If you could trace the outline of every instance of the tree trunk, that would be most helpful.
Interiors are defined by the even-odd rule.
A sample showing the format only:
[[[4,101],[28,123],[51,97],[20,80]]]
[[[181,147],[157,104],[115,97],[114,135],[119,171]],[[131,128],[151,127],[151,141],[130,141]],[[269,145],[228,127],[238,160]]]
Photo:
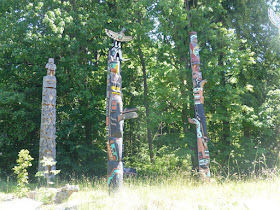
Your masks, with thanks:
[[[229,141],[230,133],[230,127],[229,118],[227,110],[226,111],[224,115],[226,119],[225,118],[222,122],[222,139],[226,146],[230,146],[230,139]],[[224,71],[221,72],[222,75],[221,80],[221,84],[223,87],[224,89],[226,86],[226,76]],[[219,62],[219,66],[223,66],[224,65],[222,61],[224,55],[220,54],[218,64]],[[224,104],[222,101],[221,104]]]
[[[147,82],[146,67],[145,60],[141,49],[139,47],[139,52],[140,60],[142,67],[143,74],[144,88],[144,104],[146,112],[146,117],[147,129],[147,133],[149,148],[150,159],[151,163],[154,163],[154,157],[153,150],[152,137],[150,127],[149,111],[148,94],[148,87]]]

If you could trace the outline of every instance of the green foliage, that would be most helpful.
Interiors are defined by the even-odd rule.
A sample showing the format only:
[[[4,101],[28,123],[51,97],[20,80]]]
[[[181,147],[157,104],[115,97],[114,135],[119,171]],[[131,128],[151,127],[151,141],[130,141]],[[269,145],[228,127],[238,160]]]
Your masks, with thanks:
[[[42,160],[41,159],[42,167],[46,167],[48,169],[45,171],[39,171],[34,175],[37,177],[42,177],[46,178],[47,187],[49,187],[50,184],[55,184],[49,180],[53,176],[55,176],[61,172],[61,170],[51,170],[52,166],[55,166],[56,165],[56,161],[53,160],[53,158],[48,158],[44,156]]]
[[[58,68],[56,76],[58,82],[57,93],[58,97],[57,104],[57,146],[59,166],[65,169],[66,176],[72,174],[74,169],[84,174],[101,173],[105,171],[105,163],[95,167],[99,163],[105,161],[106,155],[104,151],[103,141],[105,137],[103,130],[104,124],[103,120],[105,112],[104,98],[106,77],[103,68],[98,67],[99,63],[103,64],[105,57],[98,58],[106,46],[102,26],[107,19],[103,6],[99,8],[97,3],[90,4],[81,2],[41,1],[34,1],[29,4],[22,4],[18,1],[12,1],[15,3],[1,8],[1,27],[6,28],[0,34],[1,58],[0,76],[1,92],[0,102],[1,118],[0,144],[3,157],[1,164],[11,165],[10,159],[15,155],[13,150],[26,144],[33,154],[38,158],[38,150],[40,122],[40,113],[42,77],[46,74],[44,67],[49,57],[54,57]],[[10,99],[13,103],[7,102],[6,94],[10,94]],[[10,173],[10,167],[0,172]],[[90,15],[85,11],[91,11]],[[95,119],[99,124],[91,120]],[[18,125],[15,121],[20,122]]]
[[[30,189],[26,186],[28,183],[28,173],[27,168],[31,166],[32,166],[31,161],[35,159],[31,157],[28,150],[24,149],[22,149],[18,154],[18,158],[16,162],[17,162],[17,166],[13,167],[14,172],[17,176],[17,194],[19,197],[23,197],[28,191]]]
[[[35,0],[26,4],[22,0],[5,1],[1,2],[0,13],[0,176],[10,175],[18,151],[25,146],[37,160],[39,144],[42,79],[46,74],[44,67],[49,57],[54,57],[57,68],[57,120],[56,124],[57,164],[67,178],[80,175],[97,176],[106,174],[105,98],[107,54],[111,41],[104,33],[105,28],[118,31],[125,26],[128,34],[134,36],[134,40],[123,44],[123,57],[131,60],[122,63],[123,97],[125,107],[138,107],[139,119],[125,122],[124,141],[124,164],[136,167],[142,173],[155,171],[167,173],[174,170],[191,170],[196,168],[196,139],[194,126],[186,120],[194,115],[188,33],[195,30],[199,38],[202,77],[208,81],[204,87],[204,103],[209,139],[210,156],[219,166],[219,170],[234,173],[250,174],[252,170],[261,171],[264,166],[263,154],[266,158],[266,166],[272,168],[277,165],[279,146],[279,79],[280,75],[279,62],[280,48],[278,31],[269,21],[267,14],[267,7],[272,1],[255,0],[249,1],[212,0],[186,1],[181,0],[157,1],[140,0],[136,1],[71,1]],[[155,165],[148,164],[147,127],[150,129],[154,147]],[[145,60],[148,92],[144,94],[142,61]],[[149,105],[149,121],[146,120],[146,109]],[[279,3],[274,2],[274,9],[279,12]],[[31,170],[35,175],[36,167],[32,167]],[[141,62],[140,51],[144,57]],[[146,97],[148,104],[143,104]]]

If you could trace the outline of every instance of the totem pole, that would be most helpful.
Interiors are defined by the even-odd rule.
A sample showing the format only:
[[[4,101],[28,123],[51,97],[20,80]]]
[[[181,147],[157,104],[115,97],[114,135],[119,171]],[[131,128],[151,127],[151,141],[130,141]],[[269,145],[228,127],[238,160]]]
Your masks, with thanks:
[[[123,178],[123,164],[122,160],[123,138],[123,128],[124,120],[128,119],[137,118],[138,116],[135,108],[131,109],[123,109],[122,94],[121,62],[123,61],[121,47],[121,42],[129,41],[132,40],[132,37],[124,35],[125,29],[118,33],[105,29],[107,35],[114,40],[112,47],[108,53],[108,68],[107,83],[106,106],[106,127],[107,149],[108,154],[107,169],[107,173],[108,183],[109,189],[114,191],[118,190],[122,186]]]
[[[45,67],[47,70],[47,76],[44,76],[43,81],[42,100],[41,121],[40,138],[39,161],[39,166],[38,171],[47,171],[50,169],[46,167],[48,166],[43,166],[41,162],[43,159],[45,157],[54,161],[55,161],[56,157],[56,141],[55,143],[56,135],[56,80],[55,73],[56,69],[56,65],[54,63],[54,58],[49,58],[47,63]],[[55,165],[53,165],[50,170],[55,170]]]
[[[208,139],[207,134],[206,121],[204,107],[203,87],[206,82],[205,80],[202,80],[202,74],[200,71],[200,65],[199,48],[197,38],[197,32],[192,32],[189,34],[190,38],[190,45],[191,65],[192,71],[193,91],[195,106],[194,104],[195,110],[195,118],[191,119],[190,117],[188,120],[189,122],[196,125],[197,142],[198,152],[198,157],[199,171],[201,178],[206,179],[210,178],[210,168],[209,170],[210,160],[208,146]]]
[[[270,20],[274,25],[280,29],[280,16],[276,14],[273,10],[273,8],[272,10],[269,6],[268,11],[268,16]]]

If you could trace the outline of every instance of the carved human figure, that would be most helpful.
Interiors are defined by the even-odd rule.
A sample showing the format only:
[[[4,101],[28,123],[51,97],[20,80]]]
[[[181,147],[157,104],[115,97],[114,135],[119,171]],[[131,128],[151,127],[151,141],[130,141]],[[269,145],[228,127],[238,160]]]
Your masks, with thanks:
[[[54,76],[55,76],[56,66],[54,63],[54,58],[50,58],[49,57],[48,62],[45,67],[47,70],[47,75]]]

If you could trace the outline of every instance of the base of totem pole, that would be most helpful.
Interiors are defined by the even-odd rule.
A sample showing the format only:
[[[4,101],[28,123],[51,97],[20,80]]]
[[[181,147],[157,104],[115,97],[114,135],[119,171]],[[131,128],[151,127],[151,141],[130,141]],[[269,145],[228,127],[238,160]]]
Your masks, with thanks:
[[[107,181],[109,188],[109,192],[116,192],[120,190],[122,186],[123,180],[123,164],[122,162],[114,161],[107,161],[107,175],[108,173]]]
[[[207,174],[203,171],[200,171],[199,174],[200,180],[204,182],[210,182],[210,177],[206,175]]]

